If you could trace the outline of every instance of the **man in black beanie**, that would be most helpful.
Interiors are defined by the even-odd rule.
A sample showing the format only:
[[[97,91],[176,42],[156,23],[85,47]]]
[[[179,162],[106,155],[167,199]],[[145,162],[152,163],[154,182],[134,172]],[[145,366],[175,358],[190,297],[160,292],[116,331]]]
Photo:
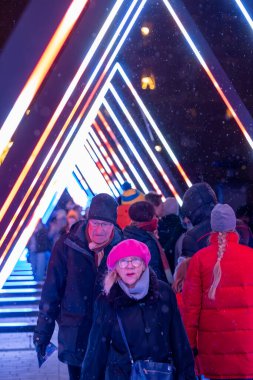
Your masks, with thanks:
[[[87,220],[76,223],[67,234],[61,237],[55,244],[48,267],[47,276],[43,287],[37,324],[34,334],[34,343],[38,354],[44,356],[46,348],[49,343],[55,327],[55,321],[59,324],[58,345],[58,359],[68,365],[69,375],[70,380],[80,380],[81,366],[86,349],[92,320],[93,301],[101,289],[101,281],[106,270],[106,259],[111,249],[123,239],[121,231],[116,227],[117,209],[118,203],[110,195],[101,193],[97,195],[92,199]]]

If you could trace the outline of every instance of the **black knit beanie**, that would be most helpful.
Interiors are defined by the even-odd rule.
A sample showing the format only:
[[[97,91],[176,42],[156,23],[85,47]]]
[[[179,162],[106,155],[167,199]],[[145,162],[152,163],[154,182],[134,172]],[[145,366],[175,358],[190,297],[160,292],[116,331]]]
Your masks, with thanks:
[[[116,226],[117,214],[117,210],[118,204],[115,199],[111,196],[105,193],[101,193],[95,196],[94,196],[91,202],[88,215],[88,220],[91,219],[96,219],[106,221],[112,223]]]
[[[138,222],[148,222],[152,220],[155,214],[155,210],[153,205],[150,203],[146,201],[140,201],[131,205],[129,209],[129,215],[131,220]]]

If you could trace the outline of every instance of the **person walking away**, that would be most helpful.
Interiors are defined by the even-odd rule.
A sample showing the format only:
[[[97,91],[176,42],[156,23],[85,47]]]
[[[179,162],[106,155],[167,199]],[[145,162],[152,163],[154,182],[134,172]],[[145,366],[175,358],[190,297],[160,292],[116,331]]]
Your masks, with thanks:
[[[158,222],[153,205],[146,201],[142,201],[134,203],[130,206],[129,211],[129,215],[132,223],[123,230],[124,237],[127,239],[135,239],[140,241],[146,244],[150,250],[151,256],[151,260],[150,265],[157,275],[158,279],[165,281],[167,280],[171,283],[173,279],[168,262],[165,254],[158,240],[156,235]]]
[[[118,200],[119,204],[117,211],[117,224],[121,227],[119,228],[123,229],[132,222],[131,221],[129,214],[129,209],[132,204],[140,201],[145,200],[144,195],[142,192],[137,189],[131,187],[133,186],[129,183],[130,182],[125,181],[121,186],[123,192],[120,196]]]
[[[145,199],[149,202],[152,203],[155,209],[156,216],[158,217],[158,225],[157,229],[159,241],[164,250],[169,263],[170,268],[173,274],[176,265],[175,258],[175,250],[176,244],[181,235],[186,231],[181,222],[179,215],[179,205],[177,201],[174,197],[167,197],[163,203],[162,199],[162,195],[155,192],[150,192],[145,195]]]
[[[148,267],[151,257],[148,247],[143,243],[133,239],[127,239],[120,243],[111,250],[107,258],[108,272],[104,281],[104,293],[99,296],[95,304],[93,324],[91,331],[87,350],[83,364],[81,380],[130,380],[131,364],[129,353],[123,339],[120,324],[122,325],[131,353],[134,362],[141,360],[147,360],[160,363],[170,363],[172,358],[176,371],[176,379],[182,379],[195,380],[193,357],[177,306],[175,296],[168,284],[158,280],[153,270]]]
[[[188,262],[183,259],[186,258],[191,258],[195,253],[209,244],[209,239],[212,231],[211,229],[210,218],[212,210],[217,203],[217,198],[215,193],[209,184],[204,182],[193,184],[186,192],[183,197],[183,204],[181,209],[182,217],[189,219],[193,226],[193,227],[185,233],[182,246],[182,253],[179,264],[175,271],[174,278],[174,288],[182,288],[183,277],[179,277],[179,274],[186,273],[186,269],[178,270],[180,266],[188,266]],[[250,231],[248,226],[238,219],[236,222],[236,230],[239,235],[241,244],[249,245]]]
[[[48,230],[41,220],[39,220],[37,225],[27,245],[29,256],[29,260],[31,264],[34,278],[35,281],[44,281],[45,276],[50,256],[50,243],[48,237]]]
[[[211,213],[211,224],[212,232],[209,246],[200,250],[191,258],[183,289],[183,318],[191,346],[197,355],[200,373],[211,379],[253,379],[253,278],[252,274],[253,260],[253,250],[246,246],[239,244],[238,235],[235,231],[236,225],[236,217],[232,208],[226,204],[216,204]]]
[[[62,236],[55,244],[49,264],[48,270],[39,306],[39,315],[34,334],[34,343],[38,352],[44,356],[46,347],[49,343],[55,327],[55,321],[59,325],[58,342],[58,356],[60,361],[68,364],[69,376],[70,380],[80,380],[81,366],[86,349],[89,334],[92,322],[93,298],[101,291],[102,279],[106,270],[106,261],[108,254],[114,245],[121,241],[123,237],[121,231],[116,227],[117,209],[117,203],[114,198],[107,194],[102,193],[95,196],[92,200],[87,221],[81,221],[75,224],[69,233]]]

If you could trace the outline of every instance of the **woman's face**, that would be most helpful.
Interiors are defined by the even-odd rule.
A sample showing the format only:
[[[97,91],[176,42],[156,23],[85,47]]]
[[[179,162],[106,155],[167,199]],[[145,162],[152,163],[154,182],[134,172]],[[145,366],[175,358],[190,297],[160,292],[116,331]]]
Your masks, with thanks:
[[[134,287],[134,286],[141,276],[145,269],[145,265],[143,261],[143,260],[138,257],[132,256],[130,256],[123,259],[119,260],[116,266],[116,270],[119,276],[124,283],[129,287]]]

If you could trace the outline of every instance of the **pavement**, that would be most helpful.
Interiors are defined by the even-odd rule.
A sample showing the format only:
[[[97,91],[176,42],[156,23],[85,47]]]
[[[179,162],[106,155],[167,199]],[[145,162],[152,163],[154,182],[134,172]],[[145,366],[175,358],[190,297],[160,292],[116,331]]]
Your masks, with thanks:
[[[0,379],[7,380],[69,380],[67,366],[59,361],[57,355],[57,351],[44,363],[39,370],[36,352],[34,349],[32,341],[32,333],[0,333]],[[51,341],[57,345],[57,331],[55,331]]]

